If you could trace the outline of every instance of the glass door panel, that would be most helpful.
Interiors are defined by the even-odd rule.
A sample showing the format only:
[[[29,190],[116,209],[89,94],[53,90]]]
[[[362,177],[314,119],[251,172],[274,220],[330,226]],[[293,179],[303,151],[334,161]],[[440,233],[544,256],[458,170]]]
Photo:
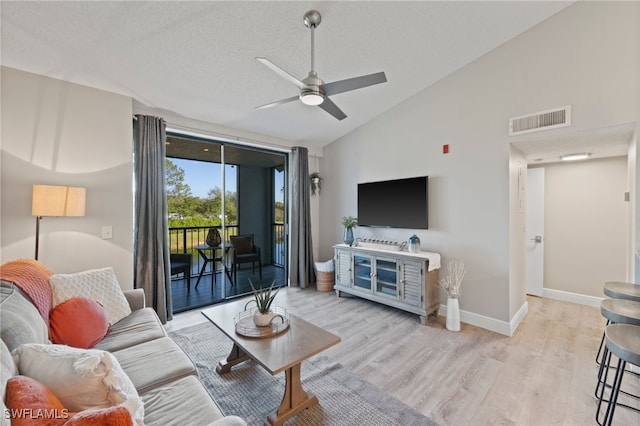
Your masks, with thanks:
[[[354,271],[354,286],[362,289],[371,290],[372,288],[372,261],[371,257],[367,256],[357,255],[353,255]]]
[[[167,198],[170,250],[171,256],[189,257],[191,261],[191,276],[173,276],[171,288],[174,312],[179,312],[208,304],[219,302],[225,298],[224,290],[220,284],[222,265],[222,254],[221,241],[216,241],[215,235],[222,239],[222,205],[221,192],[223,172],[220,160],[223,148],[221,144],[169,135],[166,142],[165,183]]]
[[[174,312],[205,306],[230,298],[246,295],[251,292],[250,280],[255,286],[286,285],[287,251],[287,195],[286,181],[287,158],[286,154],[244,147],[214,140],[168,133],[166,148],[166,182],[171,253],[192,255],[191,279],[181,275],[173,277],[172,292]],[[234,249],[232,243],[236,236],[249,236],[253,242],[250,251],[259,252],[253,259],[247,259],[248,252],[242,249]],[[221,243],[207,244],[207,235],[212,229],[219,232]]]
[[[382,295],[388,296],[393,298],[397,298],[397,265],[395,261],[391,260],[385,260],[380,258],[376,258],[376,264],[375,268],[376,272],[376,293]]]
[[[235,167],[236,191],[234,199],[229,194],[225,199],[225,210],[235,210],[235,222],[232,230],[230,223],[226,225],[229,241],[232,246],[228,252],[227,263],[232,278],[228,291],[228,298],[247,294],[252,291],[252,284],[255,288],[286,285],[286,250],[285,211],[286,193],[285,182],[286,158],[284,154],[233,145],[224,145],[224,161],[227,165],[231,164]],[[228,204],[234,202],[236,207],[230,208]]]

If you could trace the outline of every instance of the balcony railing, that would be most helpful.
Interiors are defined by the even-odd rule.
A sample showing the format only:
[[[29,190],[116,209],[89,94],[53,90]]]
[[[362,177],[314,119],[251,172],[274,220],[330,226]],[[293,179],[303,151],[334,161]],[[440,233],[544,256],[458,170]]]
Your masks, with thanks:
[[[284,267],[285,261],[285,243],[286,239],[285,230],[284,224],[272,223],[272,240],[273,242],[272,259],[273,264],[277,266]]]
[[[169,228],[170,253],[192,253],[192,274],[197,273],[202,266],[202,259],[194,247],[206,243],[206,239],[209,229],[216,228],[221,232],[221,226],[200,226],[196,227],[179,227]],[[272,224],[272,238],[273,244],[272,251],[272,264],[276,266],[284,267],[285,253],[285,239],[284,224]],[[238,231],[238,226],[226,226],[225,242],[229,244],[231,235],[237,235]]]

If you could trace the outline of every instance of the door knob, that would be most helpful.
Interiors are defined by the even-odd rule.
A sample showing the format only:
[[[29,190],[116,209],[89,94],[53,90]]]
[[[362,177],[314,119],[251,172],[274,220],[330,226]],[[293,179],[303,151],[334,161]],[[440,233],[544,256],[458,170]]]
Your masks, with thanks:
[[[529,240],[536,242],[534,243],[542,243],[543,239],[541,238],[543,237],[538,235],[534,237]]]

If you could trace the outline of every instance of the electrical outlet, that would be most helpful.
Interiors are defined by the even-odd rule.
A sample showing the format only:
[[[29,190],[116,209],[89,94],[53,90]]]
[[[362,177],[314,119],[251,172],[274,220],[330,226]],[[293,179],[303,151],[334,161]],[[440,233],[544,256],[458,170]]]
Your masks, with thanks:
[[[107,225],[109,226],[102,226],[102,239],[112,239],[113,237],[113,230],[111,225]]]

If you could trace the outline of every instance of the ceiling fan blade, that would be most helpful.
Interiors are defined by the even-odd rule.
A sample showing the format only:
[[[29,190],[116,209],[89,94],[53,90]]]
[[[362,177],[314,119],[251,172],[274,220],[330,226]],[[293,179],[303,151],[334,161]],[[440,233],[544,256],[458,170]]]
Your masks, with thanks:
[[[329,96],[354,90],[386,82],[387,80],[384,72],[380,72],[372,74],[324,84],[322,87],[326,96]]]
[[[325,97],[324,101],[318,106],[330,114],[338,120],[342,120],[347,117],[345,113],[334,103],[327,97]]]
[[[289,81],[301,89],[305,88],[306,86],[304,83],[286,71],[274,64],[269,60],[265,58],[261,57],[256,57],[255,59],[285,79]]]
[[[274,102],[256,107],[256,109],[261,109],[268,108],[287,103],[299,100],[299,96],[293,96],[295,97],[288,98]]]

